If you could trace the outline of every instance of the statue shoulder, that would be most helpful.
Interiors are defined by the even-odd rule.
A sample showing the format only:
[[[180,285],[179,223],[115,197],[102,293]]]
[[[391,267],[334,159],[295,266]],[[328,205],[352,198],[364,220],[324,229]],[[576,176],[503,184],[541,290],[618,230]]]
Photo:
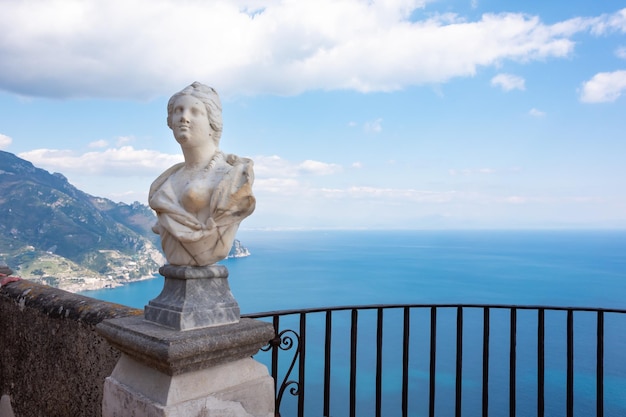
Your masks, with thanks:
[[[165,183],[172,175],[183,167],[185,163],[179,163],[174,165],[165,171],[154,180],[150,188],[149,194],[151,195]]]
[[[239,157],[238,155],[232,154],[225,154],[225,159],[228,164],[233,166],[241,164],[246,165],[253,166],[254,163],[252,159],[244,157]]]

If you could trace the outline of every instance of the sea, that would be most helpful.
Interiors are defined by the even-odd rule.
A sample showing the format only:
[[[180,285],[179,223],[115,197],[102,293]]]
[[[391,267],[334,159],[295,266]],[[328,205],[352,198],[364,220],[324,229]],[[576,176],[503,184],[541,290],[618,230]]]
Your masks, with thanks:
[[[303,308],[382,304],[488,304],[529,306],[596,307],[626,310],[626,230],[458,231],[357,231],[335,230],[299,231],[263,231],[241,230],[237,238],[250,250],[251,256],[221,261],[229,269],[229,283],[243,314]],[[610,313],[605,318],[605,347],[604,416],[626,416],[626,315]],[[584,417],[595,415],[596,373],[596,315],[584,313],[575,318],[574,415]],[[545,416],[566,416],[566,334],[566,313],[547,311],[545,350]],[[537,312],[518,312],[517,395],[516,416],[537,416]],[[509,311],[493,310],[491,319],[489,405],[489,416],[509,416]],[[454,416],[455,375],[455,309],[443,310],[438,315],[436,416]],[[410,353],[409,398],[409,415],[428,416],[429,347],[428,310],[411,316],[411,339],[416,341]],[[482,312],[469,309],[464,318],[463,330],[468,340],[463,349],[463,416],[481,416],[482,357],[479,337],[482,333]],[[400,368],[402,311],[386,316],[383,373],[383,416],[401,415],[401,372]],[[365,313],[359,317],[359,351],[365,370],[357,372],[357,416],[374,416],[373,371],[364,363],[374,361],[374,317]],[[95,298],[141,308],[160,293],[163,285],[162,276],[120,287],[82,293]],[[321,400],[316,399],[321,391],[323,357],[308,354],[306,386],[306,416],[322,416]],[[349,345],[348,313],[343,324],[339,315],[334,325],[339,333],[333,339],[333,376],[347,366]],[[331,390],[331,416],[348,416],[349,377],[339,375]],[[322,319],[308,321],[307,352],[315,352],[322,343]],[[281,410],[283,416],[295,415],[296,399],[286,392]],[[258,354],[262,363],[270,359]]]

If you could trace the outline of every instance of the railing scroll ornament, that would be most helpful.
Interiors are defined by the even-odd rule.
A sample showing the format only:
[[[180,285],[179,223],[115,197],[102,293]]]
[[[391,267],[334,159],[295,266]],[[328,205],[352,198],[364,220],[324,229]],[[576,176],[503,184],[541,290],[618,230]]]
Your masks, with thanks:
[[[298,396],[301,391],[300,383],[298,381],[289,379],[298,359],[300,351],[300,336],[293,330],[287,329],[282,331],[264,347],[260,349],[265,352],[272,350],[277,352],[277,350],[288,351],[295,347],[294,354],[289,366],[281,382],[280,386],[277,386],[275,412],[275,417],[280,417],[280,407],[284,393],[289,388],[289,393],[293,396]],[[276,381],[278,381],[277,375],[273,375]]]

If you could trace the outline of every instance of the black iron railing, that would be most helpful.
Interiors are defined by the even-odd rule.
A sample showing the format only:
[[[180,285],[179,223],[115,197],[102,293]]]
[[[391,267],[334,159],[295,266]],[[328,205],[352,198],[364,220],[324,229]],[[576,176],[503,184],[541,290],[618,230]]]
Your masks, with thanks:
[[[277,416],[371,416],[382,417],[418,415],[437,416],[549,416],[621,416],[626,414],[626,310],[587,308],[493,305],[415,305],[351,306],[270,312],[246,315],[251,318],[271,320],[277,335],[255,358],[267,364],[275,381]]]

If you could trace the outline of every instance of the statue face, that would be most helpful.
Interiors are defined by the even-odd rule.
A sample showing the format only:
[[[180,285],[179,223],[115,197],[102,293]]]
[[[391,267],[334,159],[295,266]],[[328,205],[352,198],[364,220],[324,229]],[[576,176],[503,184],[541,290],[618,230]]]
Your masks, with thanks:
[[[183,146],[200,146],[211,140],[213,130],[210,125],[206,108],[203,102],[191,95],[184,95],[175,100],[171,116],[172,124],[172,128],[175,139]]]

